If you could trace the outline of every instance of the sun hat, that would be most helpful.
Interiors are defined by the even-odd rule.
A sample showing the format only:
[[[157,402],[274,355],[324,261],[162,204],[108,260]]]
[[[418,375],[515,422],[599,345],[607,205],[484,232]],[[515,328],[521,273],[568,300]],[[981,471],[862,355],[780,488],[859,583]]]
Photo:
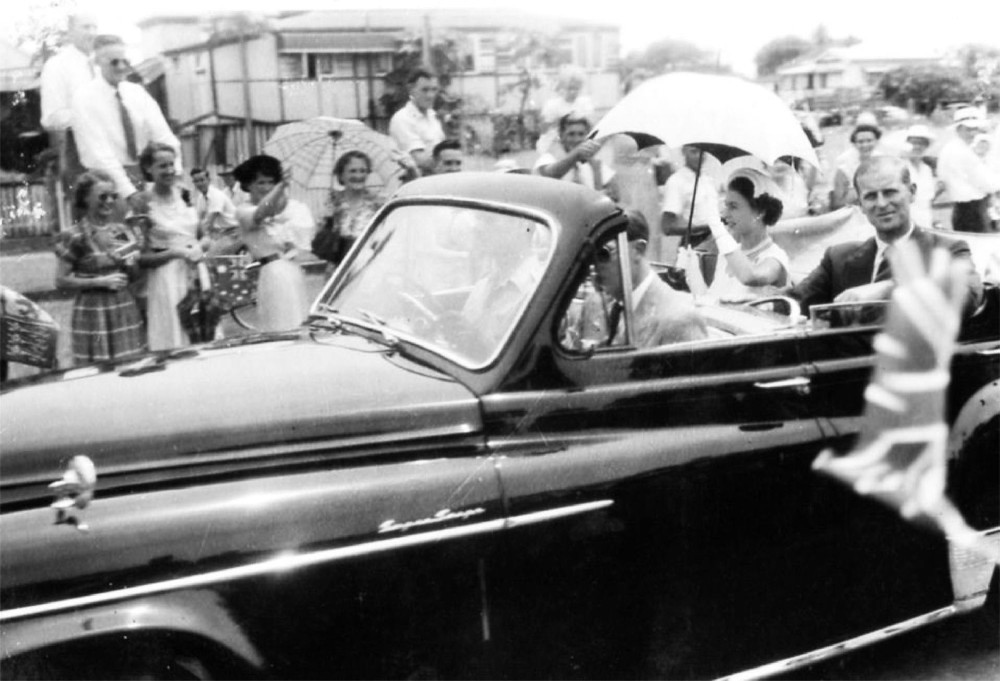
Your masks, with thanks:
[[[766,193],[780,199],[784,199],[784,192],[781,188],[769,173],[750,167],[742,167],[737,169],[729,175],[726,183],[727,185],[735,179],[741,177],[748,179],[752,184],[754,188],[754,199]]]
[[[956,110],[953,116],[953,121],[955,126],[961,126],[983,130],[988,127],[988,122],[978,108],[969,106],[960,108]]]
[[[907,129],[906,135],[906,139],[919,138],[925,139],[929,142],[933,142],[935,140],[935,136],[927,126],[922,124],[914,124]]]
[[[877,116],[872,112],[868,111],[864,111],[857,116],[855,123],[856,126],[865,125],[869,125],[875,127],[880,127]]]

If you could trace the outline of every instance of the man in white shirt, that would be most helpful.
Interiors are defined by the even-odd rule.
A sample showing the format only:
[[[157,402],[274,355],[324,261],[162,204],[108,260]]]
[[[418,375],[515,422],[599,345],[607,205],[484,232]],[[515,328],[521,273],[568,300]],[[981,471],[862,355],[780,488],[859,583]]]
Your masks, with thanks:
[[[192,182],[196,189],[194,196],[194,204],[198,213],[200,230],[212,241],[206,253],[210,255],[234,254],[240,246],[236,213],[236,209],[231,199],[219,188],[211,184],[207,170],[196,168],[191,171]]]
[[[106,170],[114,179],[116,188],[121,197],[130,197],[138,192],[143,183],[138,166],[138,156],[150,142],[163,143],[175,149],[178,172],[181,173],[180,143],[168,125],[157,103],[142,86],[125,80],[131,69],[123,41],[117,36],[101,35],[94,40],[95,61],[101,72],[99,76],[79,89],[74,97],[72,122],[81,159],[85,168]]]
[[[682,237],[682,244],[693,248],[701,253],[700,262],[705,284],[710,285],[714,277],[718,252],[710,231],[708,218],[718,212],[719,198],[714,178],[704,172],[698,177],[701,152],[697,147],[686,145],[681,149],[685,165],[670,175],[664,187],[664,199],[662,210],[661,227],[665,236]],[[688,222],[691,218],[690,243],[683,243],[688,235]],[[691,212],[692,201],[694,205],[693,216]],[[697,194],[694,186],[697,178]]]
[[[418,69],[409,75],[407,82],[410,98],[406,105],[394,114],[390,120],[389,133],[403,152],[410,154],[422,174],[427,175],[433,173],[434,163],[432,152],[435,146],[445,139],[444,131],[435,111],[432,107],[439,91],[438,81],[434,75],[425,69]]]
[[[983,160],[974,151],[971,146],[976,133],[988,129],[988,123],[979,110],[973,107],[965,107],[956,111],[954,115],[956,138],[945,144],[940,153],[937,166],[938,177],[945,183],[949,196],[953,200],[952,226],[955,231],[974,232],[992,232],[988,211],[989,196],[1000,189],[1000,176],[990,170]]]
[[[66,36],[67,42],[57,53],[46,61],[42,69],[40,81],[41,107],[41,125],[49,132],[50,146],[58,151],[59,176],[66,196],[71,194],[77,175],[83,170],[71,131],[73,94],[78,87],[94,79],[97,70],[91,59],[97,28],[96,18],[86,14],[78,14],[69,16]],[[68,220],[70,215],[62,206],[55,213],[61,216],[60,223]],[[51,196],[56,197],[56,182],[49,189]]]
[[[558,129],[559,143],[554,145],[537,159],[534,166],[534,171],[542,176],[574,182],[604,192],[617,199],[617,191],[613,181],[615,175],[614,170],[599,161],[595,156],[602,146],[599,142],[587,138],[591,128],[590,122],[585,118],[571,112],[560,119]]]
[[[234,206],[238,206],[247,201],[249,197],[247,193],[243,191],[235,180],[232,166],[224,165],[218,171],[218,175],[222,182],[221,190],[232,202]]]

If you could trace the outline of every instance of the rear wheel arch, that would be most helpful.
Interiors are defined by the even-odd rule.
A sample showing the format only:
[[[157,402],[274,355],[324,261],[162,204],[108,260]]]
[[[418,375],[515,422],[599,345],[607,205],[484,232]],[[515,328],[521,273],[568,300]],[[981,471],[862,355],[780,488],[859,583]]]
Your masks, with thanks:
[[[949,493],[971,525],[980,530],[1000,525],[1000,460],[1000,381],[993,381],[972,395],[963,406],[950,430],[948,446],[948,457],[951,462]]]
[[[240,627],[233,621],[219,595],[208,589],[165,594],[7,623],[3,632],[4,676],[10,678],[65,678],[79,675],[74,666],[92,670],[94,678],[113,678],[119,671],[126,677],[136,674],[153,678],[248,678],[259,674],[263,666],[262,658]],[[147,662],[153,667],[135,669]]]

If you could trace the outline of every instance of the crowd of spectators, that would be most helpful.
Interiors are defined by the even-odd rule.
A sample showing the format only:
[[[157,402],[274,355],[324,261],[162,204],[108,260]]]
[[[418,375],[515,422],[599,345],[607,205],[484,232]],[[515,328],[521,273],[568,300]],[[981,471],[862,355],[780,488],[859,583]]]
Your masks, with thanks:
[[[60,235],[58,285],[79,291],[73,318],[74,358],[87,362],[182,346],[189,342],[178,316],[178,305],[192,285],[195,265],[204,259],[246,252],[260,267],[258,298],[262,330],[283,330],[299,324],[308,309],[301,254],[329,261],[328,273],[342,260],[386,198],[371,189],[372,159],[359,149],[347,149],[336,161],[324,213],[316,216],[290,196],[290,175],[279,159],[262,154],[219,169],[216,181],[203,167],[190,170],[190,188],[184,181],[180,143],[146,89],[126,79],[131,69],[121,38],[97,34],[94,17],[71,16],[67,45],[45,65],[42,76],[42,119],[60,156],[61,188],[70,195],[74,228]],[[913,228],[949,227],[966,232],[997,231],[1000,180],[983,115],[972,107],[955,112],[955,137],[943,145],[936,162],[926,154],[936,140],[928,126],[915,124],[906,132],[904,149],[890,149],[876,120],[860,117],[850,134],[851,146],[823,169],[789,158],[758,169],[740,168],[724,177],[702,173],[703,155],[699,148],[638,150],[625,135],[600,142],[589,137],[596,115],[581,72],[567,69],[562,73],[555,96],[544,104],[536,160],[531,171],[506,158],[497,163],[497,170],[535,173],[600,190],[629,210],[634,229],[645,233],[636,249],[639,273],[650,260],[676,265],[693,296],[735,303],[777,290],[802,293],[790,276],[788,255],[771,240],[768,230],[780,219],[858,206],[877,229],[866,285],[879,281],[876,262],[896,237],[911,238]],[[407,178],[462,171],[465,159],[461,142],[447,138],[433,105],[440,89],[434,73],[420,67],[408,78],[409,101],[390,118],[389,135],[404,155]],[[906,229],[880,232],[877,206],[892,201],[881,187],[867,197],[865,180],[881,173],[906,190]],[[934,221],[933,202],[945,191],[954,205],[951,226]],[[823,145],[822,135],[804,119],[803,128],[815,147]],[[626,83],[624,95],[648,74],[638,73]],[[816,279],[810,276],[808,297],[816,298]],[[823,295],[833,300],[843,292],[830,290]]]

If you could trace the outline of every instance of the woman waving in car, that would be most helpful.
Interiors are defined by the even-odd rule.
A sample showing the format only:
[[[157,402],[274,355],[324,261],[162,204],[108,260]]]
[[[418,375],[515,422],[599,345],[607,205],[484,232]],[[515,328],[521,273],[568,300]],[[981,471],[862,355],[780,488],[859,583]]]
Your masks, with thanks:
[[[738,169],[730,178],[725,197],[725,215],[721,218],[716,210],[709,220],[709,225],[721,257],[717,262],[714,279],[710,287],[706,285],[693,250],[685,249],[679,254],[678,263],[685,271],[689,288],[696,297],[708,297],[724,302],[744,302],[758,298],[774,288],[789,284],[789,259],[787,253],[772,240],[767,229],[776,223],[782,214],[783,206],[774,183],[762,172],[748,168]]]

